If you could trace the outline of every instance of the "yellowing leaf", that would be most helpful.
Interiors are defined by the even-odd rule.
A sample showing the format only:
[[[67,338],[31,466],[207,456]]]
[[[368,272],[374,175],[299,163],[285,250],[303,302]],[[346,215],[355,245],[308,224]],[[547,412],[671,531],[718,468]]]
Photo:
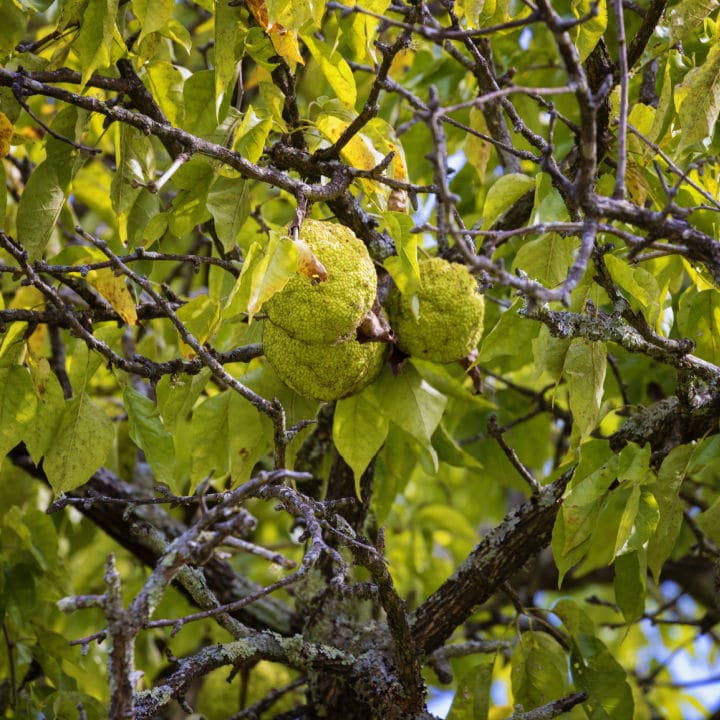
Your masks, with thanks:
[[[279,55],[285,59],[304,65],[305,63],[300,52],[298,41],[298,31],[288,30],[279,26],[275,26],[269,31],[269,36],[273,46]]]
[[[302,39],[315,60],[318,64],[323,74],[340,101],[348,107],[354,108],[357,98],[357,91],[354,78],[351,69],[339,51],[315,39],[314,35],[306,34],[301,34]]]
[[[13,133],[13,124],[4,113],[0,112],[0,158],[8,156],[10,150],[11,140]]]
[[[240,312],[247,312],[249,324],[267,299],[283,289],[298,267],[298,250],[296,245],[290,238],[273,235],[264,252],[258,243],[253,243],[247,254],[240,277],[237,282],[228,303],[228,309],[225,314],[226,319]]]
[[[267,31],[269,27],[268,12],[266,4],[263,0],[246,0],[245,3],[251,13],[260,26]]]
[[[128,288],[124,276],[116,276],[109,267],[87,273],[87,280],[111,305],[125,322],[129,325],[137,325],[137,313],[134,300]]]
[[[383,157],[381,153],[376,151],[372,143],[367,136],[362,133],[356,133],[343,148],[340,153],[341,158],[353,167],[363,170],[371,170],[376,167]],[[326,137],[334,143],[342,134],[344,130],[348,127],[349,123],[337,117],[327,114],[317,119],[317,127]],[[373,194],[377,192],[379,187],[377,182],[363,178],[361,182],[367,192]]]
[[[467,134],[465,142],[465,152],[469,162],[477,172],[481,182],[485,182],[485,176],[486,170],[492,151],[492,145],[487,141],[475,135]],[[470,111],[469,118],[470,127],[474,130],[485,135],[489,135],[489,133],[484,116],[479,108],[472,107]]]
[[[191,334],[202,344],[208,341],[214,333],[220,320],[220,307],[217,300],[212,299],[205,295],[198,295],[177,311],[177,315]],[[194,351],[184,343],[180,343],[185,356],[194,356]]]
[[[280,24],[269,19],[267,6],[264,0],[246,0],[246,5],[258,23],[269,36],[275,50],[282,58],[304,65],[304,60],[301,55],[298,44],[298,34],[296,26],[289,29]],[[287,5],[293,6],[293,2]]]
[[[360,133],[354,135],[341,151],[341,156],[354,167],[364,170],[372,170],[382,158],[381,154],[376,152],[369,141]],[[324,115],[317,120],[317,128],[333,143],[338,140],[350,123],[331,115]]]

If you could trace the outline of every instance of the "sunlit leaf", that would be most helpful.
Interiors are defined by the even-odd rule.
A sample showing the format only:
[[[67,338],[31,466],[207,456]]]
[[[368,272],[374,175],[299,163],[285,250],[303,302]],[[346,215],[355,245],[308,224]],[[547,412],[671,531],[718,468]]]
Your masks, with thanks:
[[[397,425],[427,448],[433,461],[437,466],[437,455],[430,443],[432,436],[440,421],[448,399],[437,391],[424,380],[413,366],[409,365],[397,376],[386,370],[372,386],[376,405],[380,407],[389,420]]]
[[[17,229],[18,239],[27,251],[31,262],[41,257],[49,240],[64,204],[71,176],[71,169],[68,164],[49,157],[36,168],[27,182],[18,207],[17,218]]]
[[[679,490],[689,471],[696,448],[691,445],[682,445],[673,449],[665,458],[658,472],[657,480],[651,487],[658,504],[659,520],[656,530],[648,545],[648,566],[656,581],[658,581],[663,564],[670,555],[679,533],[682,521],[684,505],[679,496]]]
[[[669,45],[675,46],[684,39],[707,17],[720,6],[717,0],[682,0],[678,4],[671,8],[668,13],[670,29]]]
[[[110,304],[127,324],[132,325],[137,324],[137,314],[135,301],[128,288],[126,279],[123,275],[118,276],[109,268],[91,271],[87,276],[87,280]]]
[[[76,51],[82,67],[82,86],[86,83],[96,69],[108,67],[110,60],[110,47],[112,42],[119,0],[99,0],[88,3],[82,17],[80,31],[74,45]]]
[[[229,252],[236,244],[239,232],[249,215],[250,209],[250,201],[246,181],[241,178],[227,178],[220,175],[212,185],[207,196],[207,207],[212,215],[215,222],[215,229],[225,251]]]
[[[37,401],[30,375],[25,367],[18,365],[0,368],[0,457],[4,457],[22,438],[26,429],[35,418],[37,410]]]
[[[590,342],[583,339],[575,339],[570,345],[565,358],[564,371],[568,387],[570,409],[573,415],[573,435],[581,441],[596,427],[600,419],[600,410],[602,402],[604,383],[607,366],[607,352],[604,343]]]
[[[10,151],[10,143],[13,133],[13,124],[3,112],[0,112],[0,158],[6,157]]]
[[[619,556],[615,562],[615,572],[614,581],[615,601],[620,608],[626,622],[631,623],[642,617],[645,607],[645,601],[647,570],[646,556],[644,551],[636,551]]]
[[[500,177],[492,186],[488,192],[485,201],[483,211],[483,228],[488,229],[498,220],[500,216],[514,204],[524,194],[535,187],[535,179],[526,175],[517,173],[510,173]]]
[[[253,244],[246,257],[242,272],[237,282],[234,293],[235,297],[230,301],[230,316],[236,312],[247,312],[249,323],[269,298],[284,287],[297,269],[298,261],[298,250],[290,238],[273,235],[264,251],[257,243]]]
[[[584,21],[575,26],[572,33],[581,61],[585,61],[595,47],[607,28],[608,20],[607,3],[603,0],[597,3],[595,8],[596,12],[587,17],[592,8],[591,0],[574,0],[571,4],[574,15],[578,18],[584,17]]]
[[[353,74],[345,60],[336,49],[330,48],[327,44],[320,41],[310,34],[301,34],[302,39],[338,98],[348,107],[354,107],[357,99],[357,92]]]
[[[675,104],[679,109],[678,113],[682,132],[677,152],[680,156],[685,149],[706,138],[711,134],[720,113],[720,45],[712,44],[707,57],[702,65],[691,70],[681,84],[675,87]]]
[[[216,330],[221,316],[221,310],[219,302],[204,295],[200,295],[194,298],[181,307],[176,313],[178,318],[189,332],[201,345],[206,343]],[[196,351],[183,342],[183,349],[188,356],[194,355]]]
[[[376,406],[366,398],[366,394],[362,393],[337,401],[333,424],[333,441],[336,447],[354,473],[356,495],[360,500],[360,478],[372,459],[384,443],[388,432],[388,420]]]

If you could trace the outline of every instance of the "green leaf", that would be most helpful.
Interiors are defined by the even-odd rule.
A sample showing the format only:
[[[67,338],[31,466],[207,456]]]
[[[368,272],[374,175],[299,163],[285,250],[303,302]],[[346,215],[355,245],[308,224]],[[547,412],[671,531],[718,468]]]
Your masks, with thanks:
[[[294,242],[286,236],[279,237],[276,233],[273,233],[264,252],[258,243],[253,243],[246,256],[242,271],[229,300],[225,316],[230,318],[241,312],[248,312],[248,322],[252,322],[253,317],[271,296],[283,289],[298,268],[298,251]]]
[[[213,479],[221,480],[227,476],[230,470],[230,458],[229,441],[230,437],[229,418],[229,410],[231,391],[227,390],[205,400],[194,410],[192,418],[192,436],[200,441],[193,444],[191,479],[193,488],[204,478],[212,475]]]
[[[21,548],[29,553],[37,563],[42,572],[58,566],[58,538],[55,526],[51,518],[45,513],[38,510],[28,509],[24,511],[18,506],[14,506],[2,517],[5,530],[12,530],[17,538],[17,545],[13,542],[14,549],[17,553]]]
[[[182,375],[175,377],[165,374],[158,382],[156,387],[157,403],[165,428],[172,433],[177,423],[189,416],[194,405],[208,381],[211,373],[208,368],[204,368],[198,375]]]
[[[604,257],[607,268],[614,282],[623,290],[633,310],[642,310],[651,326],[656,325],[661,309],[660,302],[661,294],[657,280],[644,268],[630,265],[625,261],[607,253]]]
[[[627,682],[625,671],[605,645],[597,636],[597,632],[591,620],[573,600],[563,599],[554,606],[553,611],[560,618],[571,636],[572,646],[571,672],[577,686],[588,694],[588,700],[582,705],[590,720],[632,720],[634,707],[632,692]]]
[[[520,173],[510,173],[500,177],[489,190],[485,199],[483,214],[483,229],[489,229],[499,218],[505,212],[521,197],[527,192],[535,187],[536,182],[534,178]]]
[[[17,211],[17,230],[18,240],[28,252],[28,259],[31,263],[41,258],[63,207],[71,178],[71,168],[66,159],[64,162],[55,158],[48,158],[35,168],[24,188]]]
[[[695,445],[682,445],[672,449],[664,459],[658,471],[657,481],[650,487],[658,503],[659,519],[656,530],[648,543],[648,566],[656,582],[658,582],[663,565],[671,553],[680,532],[683,516],[684,504],[679,495],[680,488],[689,471],[696,449]]]
[[[608,21],[607,6],[605,0],[601,0],[596,5],[595,14],[575,27],[571,33],[577,49],[581,62],[585,61],[606,31]],[[589,0],[573,0],[571,4],[573,12],[576,18],[584,17],[591,11],[593,3]]]
[[[486,171],[492,152],[492,147],[491,143],[475,135],[468,133],[465,140],[465,153],[469,163],[473,166],[477,173],[481,183],[485,182]],[[491,137],[482,111],[476,107],[471,107],[469,115],[469,127],[473,130],[486,136]]]
[[[338,99],[342,101],[347,107],[354,108],[357,97],[357,92],[353,73],[345,60],[337,49],[329,47],[326,43],[320,41],[310,34],[301,34],[302,39],[323,73]]]
[[[172,233],[178,237],[182,237],[191,233],[195,226],[208,220],[212,217],[207,207],[207,194],[216,176],[213,166],[204,159],[196,157],[190,160],[177,171],[173,179],[174,184],[181,189],[173,200],[172,209],[168,218],[168,226]]]
[[[483,338],[480,347],[479,362],[484,365],[488,365],[494,370],[498,368],[498,363],[502,359],[502,367],[516,369],[529,363],[532,358],[531,352],[532,341],[538,334],[542,326],[538,323],[529,321],[518,313],[523,308],[523,301],[519,298],[507,310],[502,313],[494,326]]]
[[[696,343],[695,354],[704,359],[716,364],[720,363],[720,309],[720,292],[714,289],[697,292],[691,287],[681,296],[676,320],[679,332]]]
[[[406,365],[402,372],[396,377],[387,368],[377,381],[371,386],[376,407],[380,409],[388,419],[414,438],[423,446],[427,448],[437,471],[437,455],[431,445],[431,438],[441,419],[447,403],[447,398],[427,383],[412,365]]]
[[[217,2],[215,6],[215,75],[214,79],[215,99],[214,108],[218,111],[226,93],[231,84],[237,81],[238,66],[240,59],[238,38],[244,36],[246,29],[243,22],[243,8],[240,4],[225,2]]]
[[[334,415],[332,435],[335,446],[354,473],[356,494],[360,501],[360,478],[372,459],[381,448],[388,434],[389,424],[387,419],[374,403],[367,399],[367,393],[362,393],[337,401]]]
[[[182,125],[184,120],[184,97],[183,92],[184,80],[182,74],[175,65],[166,61],[154,61],[145,66],[145,76],[148,88],[169,122],[174,125]]]
[[[388,434],[385,444],[378,456],[375,467],[375,480],[371,502],[379,523],[384,522],[398,494],[404,490],[411,478],[418,461],[415,443],[410,437],[394,424],[390,423]]]
[[[214,74],[214,70],[201,70],[193,73],[186,79],[183,88],[186,130],[205,138],[210,138],[215,131],[218,121],[216,106]]]
[[[324,13],[326,4],[324,0],[298,0],[290,3],[285,0],[267,0],[268,22],[270,26],[276,23],[288,30],[300,30],[319,27]]]
[[[562,378],[562,374],[568,350],[572,341],[570,338],[556,338],[551,335],[548,328],[543,325],[540,329],[537,337],[532,340],[532,348],[535,367],[535,380],[539,379],[544,373],[548,374],[558,384]]]
[[[56,432],[64,407],[64,393],[56,376],[52,371],[47,360],[43,358],[36,364],[31,364],[30,368],[37,405],[37,409],[31,422],[24,434],[24,441],[29,452],[34,461],[38,463],[49,447]]]
[[[571,343],[565,359],[564,372],[567,381],[570,409],[573,416],[573,437],[578,445],[595,429],[599,421],[607,363],[607,353],[605,344],[600,342],[591,342],[584,339],[574,339]]]
[[[154,176],[154,152],[149,138],[139,130],[124,123],[117,123],[116,128],[116,171],[113,176],[110,195],[113,209],[117,215],[119,236],[122,243],[128,243],[128,222],[130,213],[145,185]]]
[[[709,539],[716,544],[720,542],[720,499],[718,499],[706,510],[699,514],[695,519],[698,526]]]
[[[0,368],[0,458],[4,458],[10,450],[22,440],[27,429],[35,419],[37,411],[37,401],[30,375],[25,367],[18,365]]]
[[[0,15],[4,21],[0,25],[0,51],[4,54],[14,51],[15,47],[26,35],[27,20],[22,8],[12,0],[0,0]]]
[[[228,178],[219,176],[209,190],[207,197],[207,207],[214,219],[216,231],[225,251],[228,252],[234,248],[241,228],[249,216],[250,208],[250,198],[245,180],[241,178]]]
[[[538,174],[536,178],[536,187],[532,213],[530,222],[537,224],[548,222],[560,222],[569,220],[569,214],[563,198],[559,192],[553,185],[553,178],[548,174],[543,172]]]
[[[521,634],[513,651],[511,661],[511,678],[514,701],[529,710],[569,694],[570,688],[567,653],[552,636],[544,632],[528,631]]]
[[[477,665],[460,679],[452,705],[447,716],[447,720],[487,720],[490,707],[490,691],[492,682],[493,658],[483,663]]]
[[[82,73],[81,89],[85,85],[95,69],[108,67],[110,63],[110,52],[118,9],[118,0],[94,0],[87,4],[85,11],[81,16],[81,25],[80,32],[74,43],[74,48],[78,57]]]
[[[138,44],[148,35],[154,32],[164,31],[172,15],[174,4],[174,0],[132,0],[132,7],[133,13],[138,20],[140,25],[140,34],[137,40]]]
[[[595,529],[602,502],[606,497],[610,487],[617,478],[620,462],[618,456],[612,455],[605,446],[595,441],[590,441],[580,447],[580,458],[573,480],[558,514],[553,531],[552,542],[553,555],[559,571],[561,584],[565,574],[586,555]],[[613,547],[616,535],[612,535]]]
[[[179,492],[181,488],[176,487],[176,475],[175,456],[172,436],[163,425],[158,408],[155,402],[141,394],[128,385],[123,392],[124,404],[128,415],[129,431],[130,438],[143,452],[147,461],[152,469],[157,482],[166,484],[175,492]]]
[[[570,635],[572,644],[572,659],[570,670],[577,686],[589,695],[583,706],[590,720],[632,720],[634,705],[631,689],[627,682],[625,671],[598,636],[594,625],[586,613],[572,600],[560,600],[552,610],[562,621]]]
[[[483,27],[482,19],[493,15],[496,8],[496,0],[458,0],[458,14],[465,17],[469,28]]]
[[[272,118],[268,116],[259,116],[253,107],[249,106],[244,114],[241,122],[236,131],[233,149],[238,152],[247,160],[254,163],[258,161],[263,154],[265,145],[272,126]]]
[[[216,330],[221,319],[220,302],[205,295],[198,295],[180,308],[175,314],[194,338],[201,344],[206,343],[213,335]],[[182,342],[183,350],[188,355],[193,355],[196,351]]]
[[[710,136],[720,113],[720,44],[714,43],[710,48],[705,62],[688,73],[683,82],[675,87],[675,103],[679,110],[678,114],[682,131],[676,157],[682,156],[684,150]]]
[[[233,391],[229,405],[229,428],[231,429],[229,441],[230,471],[233,485],[237,485],[247,481],[251,476],[257,463],[273,449],[274,430],[271,420],[266,416],[260,413],[245,399]]]
[[[72,490],[87,481],[106,459],[112,447],[115,435],[113,423],[103,410],[84,392],[78,396],[66,402],[54,441],[45,455],[44,468],[51,486],[55,494]]]
[[[436,451],[440,460],[454,467],[474,469],[480,469],[483,467],[480,461],[457,444],[447,430],[441,421],[432,437],[432,444]]]
[[[614,566],[614,582],[615,600],[622,612],[625,621],[629,624],[641,618],[644,612],[646,589],[647,565],[645,551],[636,551],[624,554],[616,558]]]
[[[557,233],[546,233],[535,239],[523,244],[516,255],[512,266],[513,270],[521,270],[531,278],[538,281],[547,287],[555,287],[565,280],[567,273],[573,262],[573,253],[579,244],[577,238],[561,236]]]
[[[401,293],[405,295],[411,295],[415,293],[420,282],[420,271],[418,261],[418,234],[410,232],[414,225],[411,217],[405,213],[387,211],[383,215],[389,234],[395,240],[397,255],[390,256],[383,261],[383,265],[390,274]]]
[[[682,0],[670,10],[668,14],[670,29],[669,46],[674,46],[681,42],[716,9],[720,6],[717,0]]]
[[[4,227],[6,222],[7,200],[7,178],[4,166],[4,164],[0,162],[0,222]]]

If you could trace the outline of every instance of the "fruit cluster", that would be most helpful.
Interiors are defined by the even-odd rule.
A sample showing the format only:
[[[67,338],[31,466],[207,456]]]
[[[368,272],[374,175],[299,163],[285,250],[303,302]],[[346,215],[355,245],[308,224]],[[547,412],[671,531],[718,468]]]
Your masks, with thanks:
[[[389,345],[379,341],[358,341],[358,329],[371,311],[376,298],[377,276],[366,246],[347,228],[340,225],[306,219],[298,236],[328,273],[322,283],[299,272],[265,304],[266,319],[263,341],[266,358],[283,381],[301,395],[327,401],[355,394],[376,378],[384,365]],[[467,357],[477,346],[483,330],[484,298],[477,291],[476,281],[465,266],[436,257],[420,261],[420,283],[415,296],[402,295],[396,287],[390,294],[385,307],[398,347],[404,354],[439,363],[449,363]]]

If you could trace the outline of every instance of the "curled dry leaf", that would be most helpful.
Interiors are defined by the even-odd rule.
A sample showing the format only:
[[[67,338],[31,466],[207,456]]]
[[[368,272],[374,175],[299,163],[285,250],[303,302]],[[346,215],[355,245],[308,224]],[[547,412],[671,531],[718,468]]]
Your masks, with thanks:
[[[328,276],[325,266],[319,261],[305,241],[298,239],[295,243],[298,253],[298,259],[297,272],[302,275],[311,278],[314,284],[326,281]]]
[[[372,309],[365,315],[357,329],[357,340],[362,343],[366,342],[379,341],[389,343],[395,343],[395,336],[377,300]]]

